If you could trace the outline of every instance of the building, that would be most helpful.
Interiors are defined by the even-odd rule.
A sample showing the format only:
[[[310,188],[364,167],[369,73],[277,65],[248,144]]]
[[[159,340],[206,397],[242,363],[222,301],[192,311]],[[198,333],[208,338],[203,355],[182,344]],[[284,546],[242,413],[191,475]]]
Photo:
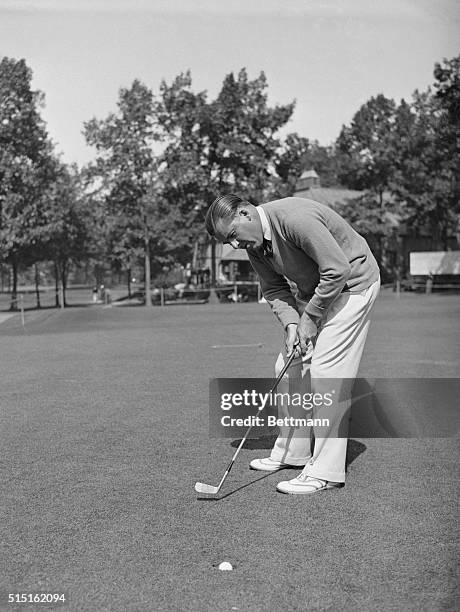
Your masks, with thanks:
[[[231,245],[227,244],[215,243],[215,249],[214,253],[216,282],[218,284],[240,282],[240,281],[253,282],[257,280],[255,273],[251,267],[247,253],[244,249],[234,249]],[[211,272],[213,264],[212,248],[208,238],[204,236],[196,243],[194,257],[192,264],[192,268],[198,278],[196,284],[209,284],[212,276]]]
[[[300,178],[297,183],[296,189],[297,191],[308,190],[308,189],[320,187],[320,178],[314,169],[312,169],[303,172]]]

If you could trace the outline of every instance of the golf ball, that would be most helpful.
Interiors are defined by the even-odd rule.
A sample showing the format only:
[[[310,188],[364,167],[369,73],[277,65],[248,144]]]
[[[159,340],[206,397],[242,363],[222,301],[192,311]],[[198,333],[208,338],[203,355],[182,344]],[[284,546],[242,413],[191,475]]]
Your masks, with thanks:
[[[219,564],[218,569],[222,571],[228,571],[233,569],[232,565],[228,562],[226,561]]]

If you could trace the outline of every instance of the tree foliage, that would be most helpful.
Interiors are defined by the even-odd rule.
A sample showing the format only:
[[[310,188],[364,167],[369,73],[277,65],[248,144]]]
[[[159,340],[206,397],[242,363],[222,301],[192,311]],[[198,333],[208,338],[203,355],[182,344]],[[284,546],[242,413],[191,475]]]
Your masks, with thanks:
[[[435,65],[434,72],[435,81],[433,89],[429,88],[424,92],[415,91],[410,102],[402,100],[399,105],[381,95],[372,98],[358,110],[349,126],[344,126],[337,140],[341,181],[347,186],[368,191],[369,207],[359,209],[365,217],[364,222],[377,234],[382,231],[382,225],[377,223],[377,217],[393,212],[414,234],[422,233],[431,236],[433,249],[447,249],[452,235],[458,222],[460,194],[458,169],[460,165],[460,56]],[[372,194],[379,196],[373,199]]]
[[[235,79],[233,72],[225,77],[221,90],[211,106],[212,123],[208,132],[209,144],[209,162],[212,175],[215,179],[216,187],[219,191],[229,189],[246,194],[250,198],[257,202],[261,201],[269,195],[274,175],[273,173],[281,143],[277,133],[290,119],[294,110],[294,102],[284,105],[268,106],[267,95],[267,80],[263,72],[254,80],[250,80],[244,68]],[[294,144],[292,137],[289,141]]]
[[[153,95],[150,89],[136,79],[131,87],[120,89],[117,113],[112,113],[105,119],[99,120],[95,118],[85,123],[84,132],[87,142],[96,148],[97,154],[96,161],[86,169],[86,176],[93,180],[93,184],[103,196],[102,200],[106,215],[106,237],[109,247],[110,257],[115,265],[128,269],[145,254],[145,238],[146,226],[150,222],[152,209],[155,204],[152,186],[156,175],[157,166],[154,143],[159,139],[153,119]],[[150,227],[152,234],[155,227]]]
[[[395,134],[392,150],[395,161],[395,170],[391,186],[391,191],[403,207],[404,217],[410,227],[417,231],[426,231],[432,238],[433,248],[447,249],[449,238],[456,227],[460,208],[460,185],[459,180],[460,154],[460,119],[458,115],[460,92],[460,56],[449,61],[445,60],[443,65],[436,64],[434,72],[435,79],[434,92],[431,88],[424,92],[415,91],[411,105],[401,103],[397,115],[398,130]]]
[[[12,265],[13,274],[12,309],[16,308],[17,271],[20,263],[30,257],[31,250],[40,239],[42,230],[47,221],[43,214],[42,206],[46,191],[54,178],[54,168],[52,160],[52,147],[39,111],[43,98],[41,93],[32,89],[32,71],[23,60],[16,60],[5,57],[0,63],[0,257]]]
[[[77,167],[69,167],[56,159],[55,178],[49,188],[42,209],[43,216],[47,219],[47,223],[43,226],[39,244],[42,256],[34,258],[38,260],[43,259],[54,261],[56,273],[56,282],[60,281],[64,302],[70,263],[78,264],[88,258],[92,251],[91,241],[94,216],[88,200],[84,195],[81,186],[81,179]],[[56,298],[58,306],[58,296]]]
[[[301,161],[309,142],[295,134],[288,135],[284,142],[276,134],[286,125],[293,112],[294,104],[269,106],[267,96],[267,81],[263,72],[252,81],[244,68],[236,76],[232,73],[227,75],[216,98],[210,101],[206,92],[193,92],[190,72],[181,74],[169,85],[162,82],[156,108],[156,118],[166,144],[161,159],[162,200],[160,201],[166,246],[176,261],[184,262],[189,260],[194,240],[202,230],[202,211],[217,194],[230,191],[241,193],[256,203],[275,195],[291,195],[302,170]]]
[[[394,101],[381,94],[373,97],[360,108],[354,116],[350,126],[344,126],[337,140],[337,149],[341,159],[341,168],[339,178],[344,185],[353,189],[363,190],[368,189],[381,194],[388,186],[393,170],[393,163],[392,138],[395,119],[396,105]]]
[[[267,80],[263,71],[252,80],[245,69],[226,75],[214,100],[206,91],[194,91],[190,72],[182,73],[169,83],[162,82],[157,96],[139,80],[120,90],[116,110],[103,119],[94,118],[84,124],[85,140],[96,149],[95,159],[82,173],[57,158],[40,114],[44,96],[32,88],[32,73],[25,61],[5,58],[0,62],[0,259],[12,267],[14,280],[12,307],[15,303],[18,266],[52,260],[64,287],[70,263],[90,258],[95,267],[102,270],[107,259],[114,269],[128,271],[144,258],[157,272],[174,263],[189,263],[195,241],[203,230],[203,210],[218,193],[237,192],[256,203],[293,194],[302,171],[313,168],[319,173],[323,187],[342,186],[362,191],[362,196],[346,206],[343,212],[362,233],[376,237],[385,267],[385,249],[395,233],[397,219],[416,233],[432,236],[432,248],[448,248],[460,214],[460,56],[435,64],[433,86],[398,103],[378,93],[359,108],[348,125],[343,127],[335,143],[327,147],[293,132],[281,137],[294,111],[295,101],[282,105],[269,105]]]

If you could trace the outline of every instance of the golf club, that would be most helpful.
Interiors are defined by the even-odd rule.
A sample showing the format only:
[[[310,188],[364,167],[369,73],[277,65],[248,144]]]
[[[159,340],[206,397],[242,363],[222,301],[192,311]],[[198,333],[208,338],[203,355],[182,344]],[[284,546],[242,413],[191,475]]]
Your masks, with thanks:
[[[246,432],[230,462],[219,484],[215,486],[199,482],[196,482],[195,487],[195,492],[215,495],[219,492],[233,465],[251,430],[253,426],[252,424]],[[296,343],[293,348],[291,355],[289,357],[270,391],[270,393],[274,392],[285,373],[290,366],[296,354],[296,349],[299,343]]]

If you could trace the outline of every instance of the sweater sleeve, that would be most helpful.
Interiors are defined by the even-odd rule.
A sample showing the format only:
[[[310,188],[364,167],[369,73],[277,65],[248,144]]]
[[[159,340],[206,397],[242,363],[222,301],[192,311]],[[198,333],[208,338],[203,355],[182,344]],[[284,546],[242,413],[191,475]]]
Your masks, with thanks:
[[[296,304],[295,298],[285,277],[277,273],[263,257],[253,252],[248,251],[248,256],[251,264],[258,276],[260,282],[262,293],[267,302],[271,308],[275,316],[285,328],[290,324],[298,324],[300,319]]]
[[[311,299],[305,308],[305,312],[311,316],[321,318],[325,313],[332,302],[342,291],[351,273],[351,267],[342,250],[324,222],[316,216],[310,216],[305,220],[301,219],[290,227],[287,233],[290,239],[312,259],[317,263],[318,267],[320,280]]]

